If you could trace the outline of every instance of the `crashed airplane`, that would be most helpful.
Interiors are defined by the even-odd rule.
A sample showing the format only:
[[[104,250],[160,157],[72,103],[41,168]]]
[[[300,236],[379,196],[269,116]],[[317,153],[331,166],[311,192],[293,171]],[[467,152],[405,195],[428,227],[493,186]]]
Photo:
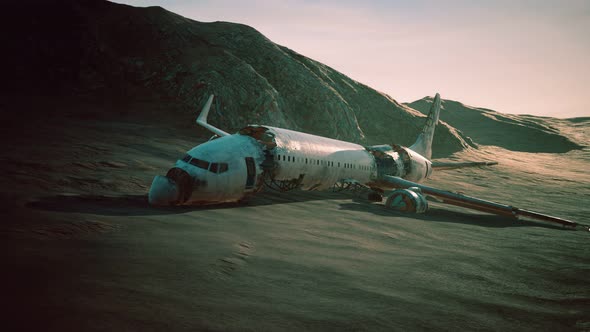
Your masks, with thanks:
[[[243,201],[266,187],[281,191],[299,190],[325,190],[331,188],[365,188],[370,191],[369,200],[381,202],[385,197],[385,207],[402,212],[425,213],[428,208],[427,194],[445,203],[490,213],[513,217],[524,217],[589,230],[588,226],[564,219],[418,184],[429,177],[435,168],[455,168],[496,164],[492,162],[439,163],[430,161],[432,141],[440,110],[440,95],[436,94],[425,125],[414,144],[409,147],[394,145],[366,146],[275,127],[259,125],[248,125],[234,134],[230,134],[208,123],[207,118],[214,96],[211,95],[197,119],[197,123],[215,134],[212,139],[193,148],[169,170],[166,176],[155,176],[148,195],[149,203],[156,206],[177,205],[200,205]]]

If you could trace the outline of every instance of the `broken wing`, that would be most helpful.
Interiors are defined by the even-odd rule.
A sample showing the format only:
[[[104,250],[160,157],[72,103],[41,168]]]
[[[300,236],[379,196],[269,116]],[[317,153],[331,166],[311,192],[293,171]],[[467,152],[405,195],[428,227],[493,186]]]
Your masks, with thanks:
[[[492,161],[474,162],[446,162],[432,161],[432,167],[437,170],[455,169],[460,168],[472,167],[491,166],[496,165],[499,163],[497,162]]]
[[[590,231],[590,227],[565,219],[531,211],[518,208],[512,206],[494,202],[452,192],[442,190],[416,183],[392,176],[385,176],[384,180],[395,187],[404,189],[412,187],[416,187],[420,188],[423,194],[434,196],[440,199],[445,203],[494,214],[509,216],[516,218],[521,217],[525,217],[543,221],[555,223],[574,228],[581,228]]]

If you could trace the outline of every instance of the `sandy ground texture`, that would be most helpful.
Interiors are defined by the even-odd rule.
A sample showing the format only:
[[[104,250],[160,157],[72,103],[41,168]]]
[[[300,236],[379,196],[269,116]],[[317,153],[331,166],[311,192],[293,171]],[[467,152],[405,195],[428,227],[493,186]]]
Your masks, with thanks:
[[[3,131],[4,153],[2,157],[0,251],[3,325],[10,330],[140,330],[417,330],[590,331],[590,249],[588,233],[527,221],[519,221],[434,203],[427,215],[401,215],[347,193],[263,193],[246,204],[204,207],[154,208],[147,205],[146,194],[153,175],[164,173],[176,159],[197,142],[193,129],[149,121],[107,121],[70,118],[66,120],[38,120],[25,132]],[[556,155],[513,152],[493,146],[463,152],[449,159],[498,160],[497,167],[438,172],[428,184],[555,215],[590,224],[590,151],[586,149]],[[555,125],[582,145],[588,145],[588,122],[556,121]]]

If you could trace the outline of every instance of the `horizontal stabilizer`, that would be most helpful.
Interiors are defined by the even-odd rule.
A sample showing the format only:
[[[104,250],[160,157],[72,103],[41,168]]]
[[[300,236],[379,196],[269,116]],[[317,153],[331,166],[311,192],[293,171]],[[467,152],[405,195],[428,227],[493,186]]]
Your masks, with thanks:
[[[469,196],[442,190],[420,184],[405,180],[401,178],[392,176],[384,176],[383,179],[396,188],[406,189],[412,187],[418,187],[423,194],[433,196],[439,198],[443,203],[463,207],[488,213],[513,217],[525,217],[534,219],[540,221],[550,222],[559,224],[577,229],[582,229],[590,232],[590,227],[565,219],[544,214],[518,208],[508,205],[485,200]]]
[[[493,166],[498,164],[498,162],[463,162],[443,162],[433,161],[432,166],[434,169],[441,170],[453,169],[471,167]]]

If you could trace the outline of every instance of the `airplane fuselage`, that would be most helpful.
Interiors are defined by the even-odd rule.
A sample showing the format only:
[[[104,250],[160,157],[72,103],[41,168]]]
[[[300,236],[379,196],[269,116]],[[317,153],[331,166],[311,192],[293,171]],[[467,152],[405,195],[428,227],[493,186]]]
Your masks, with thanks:
[[[284,191],[293,189],[312,190],[325,190],[346,178],[379,190],[387,190],[392,188],[390,184],[380,180],[383,175],[396,176],[418,182],[428,177],[432,171],[430,161],[407,147],[383,145],[368,147],[357,144],[275,127],[252,125],[244,128],[235,134],[217,138],[199,145],[188,151],[184,158],[178,160],[165,177],[155,177],[150,193],[150,203],[155,205],[200,204],[208,204],[239,201],[266,187]]]

